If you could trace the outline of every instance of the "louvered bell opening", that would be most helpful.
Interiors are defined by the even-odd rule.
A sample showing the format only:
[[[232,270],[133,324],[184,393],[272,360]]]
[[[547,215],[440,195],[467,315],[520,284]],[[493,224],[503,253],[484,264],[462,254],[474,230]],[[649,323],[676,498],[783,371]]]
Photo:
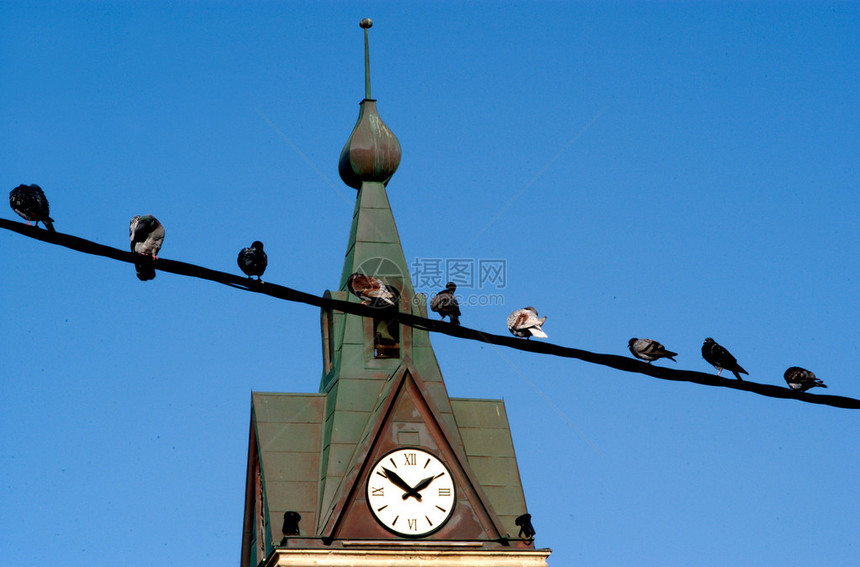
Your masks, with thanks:
[[[384,317],[374,317],[373,322],[374,333],[373,346],[374,358],[381,359],[400,358],[400,327],[396,319],[388,319]]]

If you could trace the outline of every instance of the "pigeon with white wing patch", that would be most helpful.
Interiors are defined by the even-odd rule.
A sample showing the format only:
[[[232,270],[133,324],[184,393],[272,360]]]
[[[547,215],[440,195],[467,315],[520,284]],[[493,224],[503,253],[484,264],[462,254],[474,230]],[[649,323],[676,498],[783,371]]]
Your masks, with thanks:
[[[542,330],[542,326],[545,322],[547,317],[538,318],[537,310],[533,307],[529,306],[515,311],[508,316],[507,323],[508,329],[514,336],[529,339],[533,336],[541,338],[548,338],[548,335]]]
[[[788,368],[784,374],[784,378],[789,387],[793,390],[804,392],[814,387],[828,388],[813,372],[800,367],[793,366]]]
[[[369,305],[391,307],[396,305],[396,293],[379,279],[359,273],[352,273],[347,280],[347,286],[349,290],[360,299],[362,304]]]

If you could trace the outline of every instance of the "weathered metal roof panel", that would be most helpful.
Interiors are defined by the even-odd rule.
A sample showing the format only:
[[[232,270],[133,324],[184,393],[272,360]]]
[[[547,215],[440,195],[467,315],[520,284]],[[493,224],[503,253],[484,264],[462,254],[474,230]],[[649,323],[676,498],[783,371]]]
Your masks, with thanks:
[[[262,422],[274,421],[296,423],[317,423],[324,407],[324,397],[319,394],[294,394],[253,392],[252,401],[257,421]]]
[[[513,455],[513,447],[509,431],[508,430],[485,428],[465,428],[461,427],[460,432],[463,440],[467,455],[471,456],[496,457],[509,457]]]
[[[323,415],[325,408],[325,396],[320,394],[291,394],[254,392],[252,396],[252,406],[265,503],[269,520],[273,525],[267,526],[272,545],[276,543],[281,532],[281,524],[284,512],[290,510],[299,512],[302,517],[301,528],[306,531],[314,529],[318,505],[320,456],[322,448]]]
[[[512,536],[516,536],[519,528],[515,524],[514,519],[527,511],[512,440],[503,401],[499,400],[481,400],[452,398],[451,403],[471,469],[503,526]]]

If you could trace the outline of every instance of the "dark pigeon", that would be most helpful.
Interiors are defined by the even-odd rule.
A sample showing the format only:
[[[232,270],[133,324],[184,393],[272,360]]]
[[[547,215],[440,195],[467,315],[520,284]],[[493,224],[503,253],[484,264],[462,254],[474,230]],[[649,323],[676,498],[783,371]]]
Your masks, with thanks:
[[[508,316],[507,323],[508,329],[514,336],[529,339],[533,336],[541,338],[548,338],[547,334],[543,332],[541,326],[545,323],[547,317],[538,318],[538,313],[534,307],[529,306],[515,311]]]
[[[793,366],[788,368],[783,375],[786,382],[792,390],[797,390],[804,392],[813,387],[817,387],[828,388],[820,379],[817,379],[814,373],[800,367]]]
[[[129,228],[130,232],[131,251],[147,257],[135,263],[138,278],[143,281],[155,279],[155,270],[152,262],[153,258],[157,259],[157,254],[161,248],[165,235],[165,230],[161,223],[152,215],[134,216],[131,220]]]
[[[366,305],[371,304],[375,306],[383,306],[390,307],[396,305],[396,293],[379,279],[358,273],[353,273],[347,280],[348,290],[361,299],[361,303]]]
[[[526,541],[530,541],[533,540],[536,533],[531,521],[531,516],[528,512],[519,516],[515,520],[515,525],[520,526],[518,537]]]
[[[430,307],[432,311],[440,314],[442,319],[448,316],[452,324],[459,325],[459,317],[461,314],[458,302],[454,294],[456,290],[456,284],[452,282],[448,282],[445,289],[436,294],[431,300]]]
[[[704,359],[718,370],[718,377],[723,369],[731,371],[737,379],[743,381],[739,374],[749,374],[737,362],[735,358],[723,347],[717,343],[711,338],[706,338],[702,347],[702,355]]]
[[[258,282],[266,269],[267,265],[267,256],[263,249],[263,243],[259,241],[254,241],[250,247],[243,248],[239,253],[237,261],[240,268],[248,277],[257,276]]]
[[[41,187],[35,184],[27,185],[22,184],[10,191],[10,206],[17,214],[26,220],[28,225],[33,221],[37,227],[39,222],[43,222],[48,231],[55,232],[53,225],[53,220],[49,215],[49,203]]]
[[[633,356],[649,363],[660,358],[668,358],[675,362],[674,356],[677,356],[677,353],[666,350],[660,342],[645,338],[631,338],[628,343],[628,347]]]
[[[301,515],[295,511],[288,511],[284,513],[284,522],[282,530],[283,535],[288,536],[296,536],[300,535],[299,523],[301,519]]]

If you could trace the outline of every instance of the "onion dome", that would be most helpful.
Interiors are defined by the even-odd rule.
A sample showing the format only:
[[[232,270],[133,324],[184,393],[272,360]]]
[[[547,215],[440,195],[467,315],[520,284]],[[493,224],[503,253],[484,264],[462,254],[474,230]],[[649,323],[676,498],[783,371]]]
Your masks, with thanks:
[[[369,50],[367,30],[373,25],[370,19],[363,19],[360,23],[365,35],[365,98],[360,104],[360,110],[357,122],[340,155],[338,169],[342,180],[351,187],[360,189],[362,182],[378,182],[386,184],[393,175],[400,163],[401,149],[398,139],[382,120],[378,113],[375,100],[370,97]]]

